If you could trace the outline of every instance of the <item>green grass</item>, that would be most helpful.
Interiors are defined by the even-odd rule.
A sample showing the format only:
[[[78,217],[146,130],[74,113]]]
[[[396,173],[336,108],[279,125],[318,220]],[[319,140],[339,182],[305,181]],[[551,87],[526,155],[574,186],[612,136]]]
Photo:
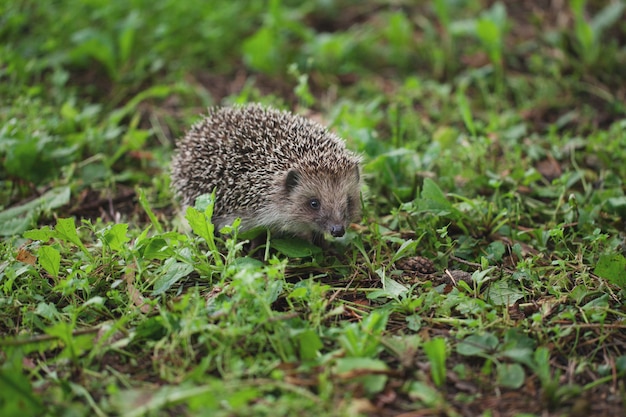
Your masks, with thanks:
[[[577,0],[558,4],[439,0],[431,2],[325,1],[210,2],[192,1],[9,1],[0,5],[0,373],[0,412],[1,416],[162,415],[216,416],[503,415],[623,415],[626,411],[626,164],[626,3]],[[185,213],[193,230],[180,233],[179,206],[170,192],[168,167],[175,141],[209,106],[257,101],[320,118],[364,156],[364,218],[341,239],[323,250],[305,242],[275,236],[251,251],[245,235],[213,236],[210,201]]]

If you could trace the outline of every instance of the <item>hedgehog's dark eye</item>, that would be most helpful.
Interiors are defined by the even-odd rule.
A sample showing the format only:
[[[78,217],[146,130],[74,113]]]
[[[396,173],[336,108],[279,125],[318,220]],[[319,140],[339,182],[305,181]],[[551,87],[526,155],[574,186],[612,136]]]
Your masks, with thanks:
[[[309,206],[314,210],[319,210],[321,206],[319,199],[313,199],[309,200]]]

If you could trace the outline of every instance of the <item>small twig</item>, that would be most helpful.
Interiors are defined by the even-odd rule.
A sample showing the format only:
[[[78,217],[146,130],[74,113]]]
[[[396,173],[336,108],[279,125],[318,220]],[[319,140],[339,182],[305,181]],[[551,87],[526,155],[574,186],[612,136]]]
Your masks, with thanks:
[[[481,268],[481,264],[468,261],[465,260],[460,258],[453,255],[450,255],[450,258],[460,263],[477,268]]]
[[[288,320],[294,318],[299,317],[299,313],[294,312],[292,313],[284,314],[276,316],[269,317],[266,321],[269,322],[275,322],[284,320]]]

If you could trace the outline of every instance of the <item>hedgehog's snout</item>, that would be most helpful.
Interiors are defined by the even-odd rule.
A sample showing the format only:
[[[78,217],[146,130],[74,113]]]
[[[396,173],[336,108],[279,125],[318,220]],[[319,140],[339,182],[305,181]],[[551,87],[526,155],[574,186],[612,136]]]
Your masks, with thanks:
[[[330,234],[334,237],[340,237],[344,236],[345,232],[345,229],[343,225],[339,224],[335,224],[330,226]]]

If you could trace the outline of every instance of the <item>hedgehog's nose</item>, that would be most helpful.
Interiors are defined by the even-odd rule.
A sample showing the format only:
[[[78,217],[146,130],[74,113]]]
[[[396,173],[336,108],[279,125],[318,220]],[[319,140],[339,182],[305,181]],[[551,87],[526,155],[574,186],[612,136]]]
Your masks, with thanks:
[[[343,226],[344,225],[332,225],[330,228],[330,232],[333,237],[341,237],[345,234],[345,230]]]

